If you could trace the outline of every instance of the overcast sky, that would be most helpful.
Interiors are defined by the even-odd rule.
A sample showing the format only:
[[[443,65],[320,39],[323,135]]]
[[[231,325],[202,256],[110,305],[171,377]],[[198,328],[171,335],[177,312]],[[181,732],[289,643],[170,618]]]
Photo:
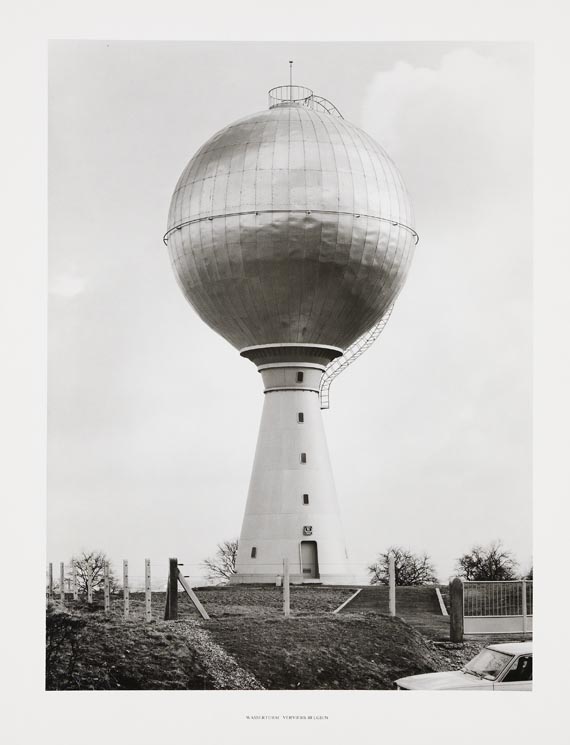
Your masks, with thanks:
[[[475,544],[501,539],[527,570],[531,562],[531,249],[532,63],[530,45],[490,43],[312,43],[68,42],[51,42],[49,80],[49,260],[48,561],[60,562],[83,548],[101,547],[117,565],[127,557],[135,575],[150,556],[158,574],[165,574],[168,556],[177,555],[197,582],[200,560],[215,551],[216,542],[239,535],[263,400],[261,380],[254,367],[198,318],[178,290],[162,240],[170,198],[180,172],[201,144],[221,127],[267,106],[267,89],[288,82],[288,59],[295,59],[294,79],[334,102],[346,119],[369,132],[388,152],[399,167],[411,195],[420,241],[407,283],[380,341],[331,386],[331,410],[323,412],[350,557],[358,573],[391,543],[430,553],[442,582],[447,580],[459,555]]]

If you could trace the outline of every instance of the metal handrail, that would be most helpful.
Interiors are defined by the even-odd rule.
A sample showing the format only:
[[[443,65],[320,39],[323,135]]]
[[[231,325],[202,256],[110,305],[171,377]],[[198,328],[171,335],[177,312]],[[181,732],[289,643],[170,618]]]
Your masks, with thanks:
[[[300,85],[284,85],[274,87],[268,91],[269,104],[269,108],[289,103],[303,103],[313,97],[313,90],[307,87]]]
[[[164,234],[163,239],[164,244],[168,246],[168,239],[170,234],[189,225],[208,220],[211,221],[215,219],[248,215],[269,214],[304,214],[309,215],[312,213],[320,214],[349,215],[357,218],[364,217],[389,222],[394,226],[398,226],[410,232],[414,236],[416,246],[419,241],[419,236],[415,230],[409,226],[389,218],[373,215],[361,213],[354,213],[345,211],[329,210],[309,209],[303,210],[267,209],[265,210],[253,210],[238,212],[224,213],[196,218],[184,221],[171,228]]]
[[[317,95],[308,87],[299,85],[282,85],[268,90],[269,109],[293,103],[337,116],[342,119],[343,117],[337,107],[329,100],[321,96]]]
[[[329,100],[321,96],[313,95],[311,101],[317,108],[324,110],[326,113],[335,115],[344,120],[344,118],[336,106]]]
[[[490,584],[497,585],[497,583],[506,584],[519,584],[524,580],[528,585],[533,583],[533,580],[524,579],[506,580],[468,580],[460,578],[464,584]]]

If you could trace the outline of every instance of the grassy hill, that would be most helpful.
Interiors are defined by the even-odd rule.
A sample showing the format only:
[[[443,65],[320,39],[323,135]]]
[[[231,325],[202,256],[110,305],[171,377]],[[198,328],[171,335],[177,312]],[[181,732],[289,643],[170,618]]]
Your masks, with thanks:
[[[449,649],[428,640],[401,619],[366,611],[333,615],[332,611],[352,594],[350,588],[291,587],[291,618],[285,619],[282,613],[282,591],[274,587],[209,588],[196,591],[211,617],[209,621],[200,620],[185,596],[181,594],[179,621],[161,621],[164,598],[153,593],[153,622],[145,623],[142,613],[142,598],[132,597],[132,616],[123,619],[121,598],[114,599],[110,616],[105,616],[100,604],[69,603],[65,612],[54,606],[48,609],[46,687],[51,690],[130,689],[390,689],[396,678],[406,675],[460,667],[476,650],[472,643]]]
[[[236,618],[207,622],[204,627],[212,634],[215,641],[222,645],[244,669],[254,674],[266,689],[381,689],[392,688],[394,679],[405,675],[441,669],[442,660],[438,652],[417,632],[398,618],[375,614],[302,616],[295,618]]]

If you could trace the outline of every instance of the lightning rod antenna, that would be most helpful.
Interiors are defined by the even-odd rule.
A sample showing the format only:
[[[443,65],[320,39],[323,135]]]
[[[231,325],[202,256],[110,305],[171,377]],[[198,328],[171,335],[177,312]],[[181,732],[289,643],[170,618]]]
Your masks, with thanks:
[[[290,94],[292,98],[292,72],[293,60],[289,60],[290,72]]]

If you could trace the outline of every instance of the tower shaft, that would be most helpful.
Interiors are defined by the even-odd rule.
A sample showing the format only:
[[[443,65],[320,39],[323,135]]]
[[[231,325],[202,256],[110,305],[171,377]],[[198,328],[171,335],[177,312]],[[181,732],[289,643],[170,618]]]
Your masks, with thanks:
[[[319,383],[325,367],[322,348],[311,347],[312,361],[293,359],[297,356],[311,358],[311,354],[299,354],[300,347],[272,347],[265,347],[260,360],[259,347],[255,353],[241,352],[258,364],[265,388],[265,399],[244,518],[239,543],[234,583],[274,583],[277,576],[282,574],[283,559],[288,558],[292,583],[319,582],[329,584],[352,583],[339,509],[319,403]]]

